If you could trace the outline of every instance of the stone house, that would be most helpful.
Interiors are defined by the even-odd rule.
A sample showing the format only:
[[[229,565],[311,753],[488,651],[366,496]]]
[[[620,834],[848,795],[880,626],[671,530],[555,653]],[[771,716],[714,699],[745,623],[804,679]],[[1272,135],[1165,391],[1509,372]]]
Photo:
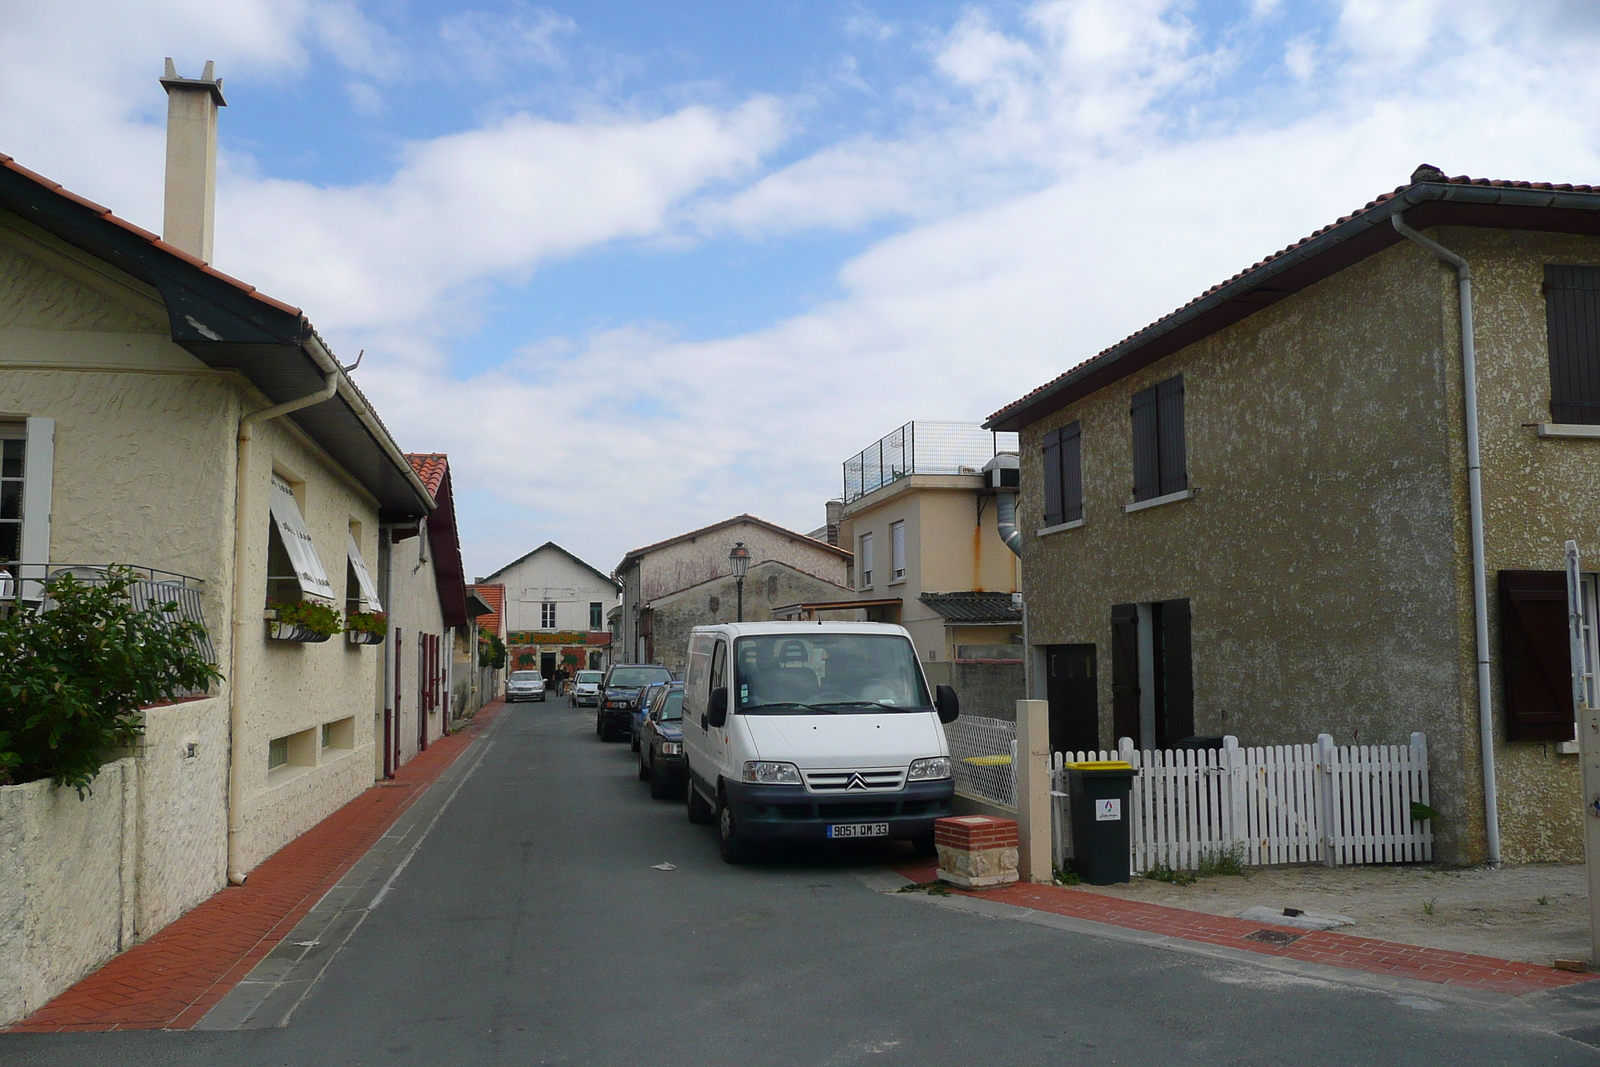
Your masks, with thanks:
[[[14,576],[25,599],[37,597],[38,581],[64,565],[91,579],[107,563],[137,565],[155,595],[178,600],[186,614],[205,623],[224,680],[209,694],[146,711],[144,740],[129,758],[109,765],[87,801],[42,781],[0,788],[0,834],[12,843],[0,868],[0,1023],[27,1012],[113,952],[146,938],[373,784],[374,706],[384,649],[334,636],[321,642],[266,615],[296,601],[376,610],[380,598],[369,577],[385,526],[415,524],[433,509],[433,499],[348,374],[301,312],[209,267],[216,108],[223,100],[220,79],[179,79],[169,70],[170,120],[165,241],[0,155],[0,565]]]
[[[1576,539],[1591,569],[1600,554],[1594,520],[1600,489],[1600,189],[1452,178],[1425,166],[1404,186],[1244,272],[992,415],[988,428],[1021,431],[1020,522],[1034,697],[1048,699],[1067,727],[1055,747],[1106,746],[1125,735],[1150,748],[1195,735],[1236,734],[1246,745],[1305,742],[1326,731],[1342,743],[1398,743],[1419,729],[1430,737],[1437,855],[1450,862],[1569,860],[1581,858],[1580,805],[1567,641],[1563,542]],[[1593,637],[1595,575],[1580,606]],[[1582,667],[1592,689],[1595,649]]]
[[[735,619],[738,613],[739,584],[732,577],[729,553],[736,543],[743,543],[750,552],[749,569],[743,584],[744,618],[748,621],[774,618],[776,608],[803,602],[850,601],[849,572],[851,552],[748,514],[744,514],[628,552],[613,572],[622,589],[622,602],[616,620],[618,642],[614,661],[662,663],[681,676],[687,652],[687,634],[694,625]]]
[[[619,602],[619,583],[551,540],[479,581],[504,587],[503,612],[509,669],[537,669],[549,680],[558,670],[603,669],[609,662],[611,635],[605,618]]]
[[[998,494],[984,468],[1004,452],[1002,471],[1015,475],[1016,435],[991,433],[976,424],[918,421],[905,424],[844,462],[844,490],[836,524],[839,541],[855,550],[854,590],[866,618],[900,623],[911,635],[931,684],[951,684],[968,714],[1010,719],[1025,691],[1021,609],[1012,602],[1020,588],[1020,561],[997,534]]]

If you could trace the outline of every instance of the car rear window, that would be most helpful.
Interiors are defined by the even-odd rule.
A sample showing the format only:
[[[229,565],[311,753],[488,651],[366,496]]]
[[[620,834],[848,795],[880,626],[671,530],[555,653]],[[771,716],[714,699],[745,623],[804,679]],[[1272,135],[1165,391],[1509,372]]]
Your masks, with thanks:
[[[613,687],[640,688],[653,683],[671,681],[670,671],[663,667],[648,667],[642,666],[616,669],[611,675],[608,684]]]

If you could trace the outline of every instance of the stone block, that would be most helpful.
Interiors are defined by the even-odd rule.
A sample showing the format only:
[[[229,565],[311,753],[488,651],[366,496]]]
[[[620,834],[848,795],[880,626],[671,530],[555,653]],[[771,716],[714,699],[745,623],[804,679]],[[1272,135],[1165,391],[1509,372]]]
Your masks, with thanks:
[[[935,841],[938,858],[937,878],[964,888],[983,888],[1013,883],[1019,880],[1018,826],[1015,820],[981,815],[969,815],[938,819],[935,824]]]

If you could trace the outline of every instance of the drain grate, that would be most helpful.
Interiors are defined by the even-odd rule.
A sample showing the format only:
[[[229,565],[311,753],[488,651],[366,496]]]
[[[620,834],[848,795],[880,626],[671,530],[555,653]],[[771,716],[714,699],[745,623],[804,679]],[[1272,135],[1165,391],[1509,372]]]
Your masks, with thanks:
[[[1245,939],[1273,945],[1289,945],[1300,939],[1305,934],[1276,930],[1262,929],[1245,936]]]

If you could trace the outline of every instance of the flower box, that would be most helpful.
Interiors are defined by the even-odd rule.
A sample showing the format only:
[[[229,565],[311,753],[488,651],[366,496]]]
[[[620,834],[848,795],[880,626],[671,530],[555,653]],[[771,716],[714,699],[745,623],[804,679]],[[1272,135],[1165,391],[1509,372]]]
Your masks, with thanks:
[[[346,630],[345,633],[348,643],[352,645],[380,645],[384,643],[385,635],[368,631]]]
[[[319,633],[307,627],[270,620],[267,625],[269,638],[276,640],[303,643],[319,643],[328,641],[331,634]]]

